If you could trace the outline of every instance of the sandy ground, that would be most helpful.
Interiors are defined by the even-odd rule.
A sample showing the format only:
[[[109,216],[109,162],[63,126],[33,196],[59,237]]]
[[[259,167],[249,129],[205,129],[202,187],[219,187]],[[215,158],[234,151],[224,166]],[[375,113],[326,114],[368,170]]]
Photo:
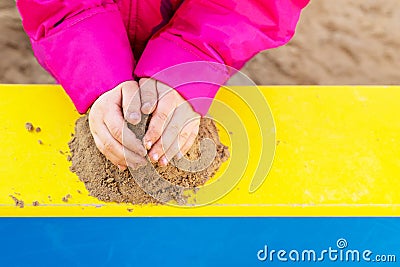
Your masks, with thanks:
[[[400,0],[334,0],[314,0],[303,13],[295,36],[291,42],[286,46],[261,53],[248,63],[243,71],[258,84],[400,84]],[[38,65],[30,49],[30,44],[22,29],[19,17],[13,0],[1,0],[0,5],[0,83],[54,83],[53,79]]]
[[[29,41],[22,28],[20,18],[15,6],[15,0],[0,0],[0,83],[54,83],[53,78],[42,69],[35,59],[31,50]]]

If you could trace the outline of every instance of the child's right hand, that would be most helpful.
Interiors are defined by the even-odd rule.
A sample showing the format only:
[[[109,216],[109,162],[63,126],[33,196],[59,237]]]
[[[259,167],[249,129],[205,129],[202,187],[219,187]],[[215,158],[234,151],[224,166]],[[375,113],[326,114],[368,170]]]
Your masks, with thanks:
[[[120,84],[113,89],[100,96],[93,104],[89,113],[89,123],[90,129],[97,147],[112,163],[118,166],[120,170],[124,170],[128,166],[135,169],[148,163],[145,158],[147,152],[141,141],[137,139],[134,133],[128,129],[124,117],[132,124],[138,124],[141,119],[141,114],[140,110],[141,106],[139,88],[137,82],[133,81],[128,81]],[[129,136],[124,137],[125,143],[122,142],[122,133]],[[129,143],[125,142],[129,139]]]

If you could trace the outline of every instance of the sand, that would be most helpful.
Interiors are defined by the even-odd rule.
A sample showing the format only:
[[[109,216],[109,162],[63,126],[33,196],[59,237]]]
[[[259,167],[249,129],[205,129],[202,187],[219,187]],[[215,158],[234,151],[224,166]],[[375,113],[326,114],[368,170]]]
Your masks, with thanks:
[[[88,125],[88,116],[83,116],[76,121],[75,134],[69,144],[72,156],[71,159],[72,162],[71,171],[75,172],[85,185],[91,196],[107,202],[130,203],[134,204],[163,203],[171,201],[182,205],[186,203],[186,199],[183,195],[185,190],[193,189],[202,185],[210,178],[214,175],[222,163],[228,159],[229,153],[227,147],[220,143],[217,129],[211,119],[203,118],[201,121],[199,133],[195,143],[183,159],[174,162],[177,167],[170,163],[164,167],[153,164],[148,161],[147,165],[138,169],[121,171],[103,156],[96,147]],[[129,126],[140,140],[143,137],[148,118],[143,116],[142,122],[136,126]],[[199,141],[206,138],[212,139],[216,146],[216,150],[208,149],[201,149]],[[203,163],[199,158],[211,164],[205,169],[201,168]],[[203,169],[200,171],[185,171],[182,169]],[[193,162],[187,166],[187,158]],[[180,186],[175,188],[174,184]]]
[[[400,12],[400,1],[396,0],[375,1],[371,0],[319,0],[311,2],[302,15],[296,35],[288,45],[277,49],[263,52],[248,63],[244,70],[257,84],[295,84],[338,85],[344,84],[353,85],[358,84],[362,85],[385,84],[389,85],[400,84],[400,76],[398,72],[400,68]]]
[[[20,208],[24,208],[24,201],[20,199],[19,199],[16,197],[12,195],[9,196],[14,200],[15,204],[15,206],[16,206]]]
[[[43,70],[37,62],[32,53],[29,40],[25,33],[23,32],[19,15],[15,7],[15,0],[1,0],[0,3],[0,77],[0,83],[54,83],[54,79],[49,74]]]
[[[400,76],[397,72],[400,68],[400,55],[398,51],[400,44],[400,0],[377,1],[373,0],[318,0],[311,2],[302,15],[295,38],[286,46],[263,52],[250,61],[243,70],[257,84],[327,84],[331,85],[342,84],[400,84]],[[52,83],[53,79],[43,70],[39,66],[33,56],[28,39],[23,32],[15,5],[14,0],[2,0],[0,4],[0,83]]]

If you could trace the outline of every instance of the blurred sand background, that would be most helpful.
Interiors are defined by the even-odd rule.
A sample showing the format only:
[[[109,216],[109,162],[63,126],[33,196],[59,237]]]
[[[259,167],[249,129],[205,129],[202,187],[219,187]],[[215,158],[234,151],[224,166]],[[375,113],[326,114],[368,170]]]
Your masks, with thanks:
[[[313,0],[303,13],[295,36],[288,45],[261,53],[248,63],[243,71],[258,84],[274,85],[279,84],[400,84],[400,0]],[[13,0],[1,0],[0,5],[0,83],[54,83],[53,79],[39,66],[32,54],[29,41],[22,29],[20,19]]]

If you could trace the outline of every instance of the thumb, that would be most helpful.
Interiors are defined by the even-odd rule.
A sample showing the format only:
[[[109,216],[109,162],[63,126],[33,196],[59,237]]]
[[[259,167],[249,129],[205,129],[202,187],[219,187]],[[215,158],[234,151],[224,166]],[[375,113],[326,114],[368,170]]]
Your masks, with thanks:
[[[139,87],[136,81],[128,81],[121,84],[122,98],[122,106],[124,117],[128,122],[134,125],[138,124],[141,120],[141,110],[140,112],[141,104],[139,88]]]

